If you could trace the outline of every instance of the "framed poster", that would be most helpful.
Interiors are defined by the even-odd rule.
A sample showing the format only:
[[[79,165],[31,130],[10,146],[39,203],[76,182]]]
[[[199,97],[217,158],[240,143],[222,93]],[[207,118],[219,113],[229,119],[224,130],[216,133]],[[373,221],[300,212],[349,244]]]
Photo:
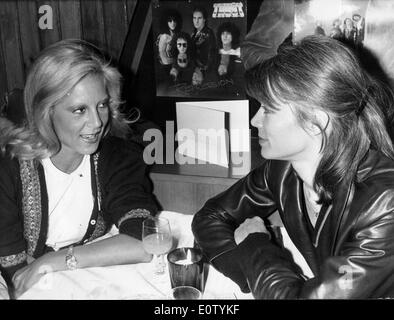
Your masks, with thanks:
[[[246,0],[240,1],[185,0],[181,1],[165,0],[154,0],[153,5],[153,27],[156,91],[157,96],[174,97],[229,99],[245,99],[243,82],[244,70],[240,55],[240,44],[246,33]]]

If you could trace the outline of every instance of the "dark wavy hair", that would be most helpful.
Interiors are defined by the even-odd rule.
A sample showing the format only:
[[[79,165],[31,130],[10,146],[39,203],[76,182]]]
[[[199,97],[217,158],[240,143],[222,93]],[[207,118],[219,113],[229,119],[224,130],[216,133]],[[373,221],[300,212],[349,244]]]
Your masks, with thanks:
[[[178,53],[177,45],[176,44],[178,39],[182,39],[186,40],[187,44],[187,51],[186,51],[189,58],[193,60],[195,56],[195,52],[193,40],[192,42],[191,37],[188,33],[184,32],[179,32],[173,37],[171,47],[171,56],[176,57],[177,57]]]
[[[182,16],[180,14],[177,10],[172,8],[167,8],[169,9],[165,9],[161,15],[160,24],[160,34],[165,33],[169,33],[168,21],[171,19],[175,20],[177,24],[175,29],[175,33],[180,32],[178,31],[182,30],[183,22]]]
[[[226,31],[232,34],[232,49],[237,49],[240,45],[240,31],[238,27],[233,23],[229,22],[225,22],[220,25],[219,26],[217,30],[217,35],[218,47],[221,48],[222,46],[221,37],[222,33]]]
[[[287,103],[291,105],[301,126],[305,127],[306,122],[312,123],[320,129],[323,137],[321,149],[322,157],[314,177],[314,189],[320,195],[319,203],[329,204],[332,200],[334,189],[343,181],[355,181],[358,166],[370,148],[376,149],[389,158],[394,159],[394,151],[392,142],[388,133],[388,114],[392,114],[392,110],[394,103],[393,93],[391,89],[373,79],[364,71],[355,55],[348,47],[336,40],[328,37],[314,36],[308,36],[297,45],[288,45],[281,48],[277,55],[250,69],[246,73],[245,77],[247,93],[268,108],[277,110],[277,103]],[[327,133],[327,126],[323,128],[314,115],[316,109],[322,110],[328,115],[331,131]]]
[[[201,12],[203,16],[203,17],[205,20],[205,25],[207,25],[208,21],[208,13],[205,7],[201,6],[195,6],[193,9],[192,14],[194,14],[196,12]]]

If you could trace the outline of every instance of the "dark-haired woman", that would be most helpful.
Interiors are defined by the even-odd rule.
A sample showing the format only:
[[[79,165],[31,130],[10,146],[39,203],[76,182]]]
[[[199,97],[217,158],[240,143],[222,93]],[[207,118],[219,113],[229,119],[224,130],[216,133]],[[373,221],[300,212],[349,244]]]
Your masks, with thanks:
[[[296,45],[283,46],[277,55],[248,70],[246,74],[246,87],[248,94],[260,102],[261,107],[252,120],[252,125],[258,129],[261,154],[267,161],[223,193],[209,200],[195,216],[192,226],[196,241],[210,261],[216,268],[238,283],[244,291],[251,291],[255,298],[278,299],[319,298],[394,298],[394,149],[387,131],[387,118],[384,111],[393,108],[393,99],[389,90],[373,80],[364,72],[352,51],[338,41],[329,37],[309,36]],[[288,251],[272,242],[263,221],[275,211],[279,212],[285,228],[291,239],[305,259],[314,275],[311,279],[304,275]]]
[[[162,18],[161,25],[161,29],[156,42],[158,49],[158,55],[159,61],[161,65],[168,66],[173,63],[173,58],[171,54],[172,44],[173,37],[181,30],[182,26],[182,19],[179,13],[175,10],[170,10],[165,13]]]
[[[225,22],[218,27],[217,33],[217,37],[219,44],[219,58],[218,75],[220,76],[231,75],[234,69],[234,64],[236,60],[240,62],[240,43],[239,45],[240,32],[237,26],[230,22]]]

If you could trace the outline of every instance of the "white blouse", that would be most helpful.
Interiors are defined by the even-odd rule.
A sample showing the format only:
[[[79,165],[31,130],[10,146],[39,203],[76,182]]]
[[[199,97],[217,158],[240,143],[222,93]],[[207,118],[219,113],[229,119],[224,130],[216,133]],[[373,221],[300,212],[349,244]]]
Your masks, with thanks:
[[[69,174],[63,172],[54,166],[52,162],[49,158],[42,160],[44,170],[49,203],[48,206],[49,219],[47,240],[46,245],[51,247],[56,251],[63,247],[79,241],[83,238],[87,230],[94,203],[94,199],[92,194],[91,179],[90,156],[86,154],[81,163],[75,171]]]

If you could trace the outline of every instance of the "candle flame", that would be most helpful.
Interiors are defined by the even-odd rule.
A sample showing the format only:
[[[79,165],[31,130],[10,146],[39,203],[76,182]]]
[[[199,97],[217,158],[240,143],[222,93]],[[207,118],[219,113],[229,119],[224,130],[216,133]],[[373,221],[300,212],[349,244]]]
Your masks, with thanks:
[[[192,261],[192,257],[191,250],[188,250],[187,253],[187,261],[193,262]]]

